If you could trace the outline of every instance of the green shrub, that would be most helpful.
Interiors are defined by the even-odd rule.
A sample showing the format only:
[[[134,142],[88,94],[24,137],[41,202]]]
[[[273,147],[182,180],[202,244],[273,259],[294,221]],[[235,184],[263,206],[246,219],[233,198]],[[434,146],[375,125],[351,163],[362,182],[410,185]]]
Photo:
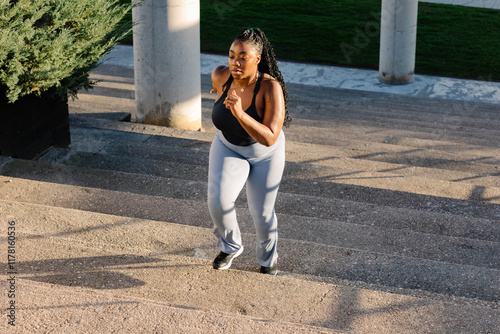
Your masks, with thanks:
[[[0,84],[4,89],[10,102],[15,102],[19,97],[31,94],[39,95],[43,92],[49,91],[55,94],[69,94],[75,97],[78,90],[82,88],[89,88],[95,83],[89,80],[89,72],[99,64],[99,60],[132,29],[130,20],[122,20],[125,15],[130,12],[131,5],[121,4],[119,0],[0,0]]]

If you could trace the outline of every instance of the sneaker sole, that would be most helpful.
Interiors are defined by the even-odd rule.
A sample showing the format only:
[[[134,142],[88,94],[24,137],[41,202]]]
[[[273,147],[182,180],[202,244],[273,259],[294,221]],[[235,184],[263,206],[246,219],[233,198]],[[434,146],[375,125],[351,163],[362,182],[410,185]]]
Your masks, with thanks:
[[[278,274],[278,270],[276,269],[277,270],[273,273],[266,273],[261,271],[260,273],[264,275],[277,276]]]
[[[243,247],[241,247],[234,255],[226,266],[222,267],[221,267],[215,270],[226,270],[230,268],[232,264],[232,261],[237,257],[243,252]]]

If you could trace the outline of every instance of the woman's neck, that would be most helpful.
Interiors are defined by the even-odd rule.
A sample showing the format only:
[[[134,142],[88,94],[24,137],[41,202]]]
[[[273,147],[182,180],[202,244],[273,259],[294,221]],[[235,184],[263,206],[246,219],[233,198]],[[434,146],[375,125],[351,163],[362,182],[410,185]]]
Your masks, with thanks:
[[[235,81],[241,92],[244,92],[245,89],[253,84],[257,81],[259,72],[257,70],[254,74],[246,78],[238,79],[237,81],[235,78]]]

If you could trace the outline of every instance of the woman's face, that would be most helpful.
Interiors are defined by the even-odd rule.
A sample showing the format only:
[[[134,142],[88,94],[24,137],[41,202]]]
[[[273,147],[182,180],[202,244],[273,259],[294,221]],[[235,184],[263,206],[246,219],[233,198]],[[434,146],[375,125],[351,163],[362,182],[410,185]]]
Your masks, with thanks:
[[[257,71],[258,67],[261,57],[257,52],[254,46],[242,41],[236,40],[232,43],[229,52],[229,68],[233,77],[236,79],[243,79],[249,77],[253,77]]]

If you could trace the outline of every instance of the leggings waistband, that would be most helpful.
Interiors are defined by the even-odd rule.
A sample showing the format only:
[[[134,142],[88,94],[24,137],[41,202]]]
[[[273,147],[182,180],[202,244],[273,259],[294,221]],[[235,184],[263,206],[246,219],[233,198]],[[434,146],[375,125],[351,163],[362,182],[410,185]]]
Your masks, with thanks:
[[[247,146],[240,146],[232,144],[226,139],[221,131],[217,129],[215,136],[220,139],[223,144],[231,150],[236,153],[247,159],[258,158],[264,158],[283,146],[285,141],[285,136],[282,130],[277,140],[273,145],[268,147],[259,143],[255,143]]]

